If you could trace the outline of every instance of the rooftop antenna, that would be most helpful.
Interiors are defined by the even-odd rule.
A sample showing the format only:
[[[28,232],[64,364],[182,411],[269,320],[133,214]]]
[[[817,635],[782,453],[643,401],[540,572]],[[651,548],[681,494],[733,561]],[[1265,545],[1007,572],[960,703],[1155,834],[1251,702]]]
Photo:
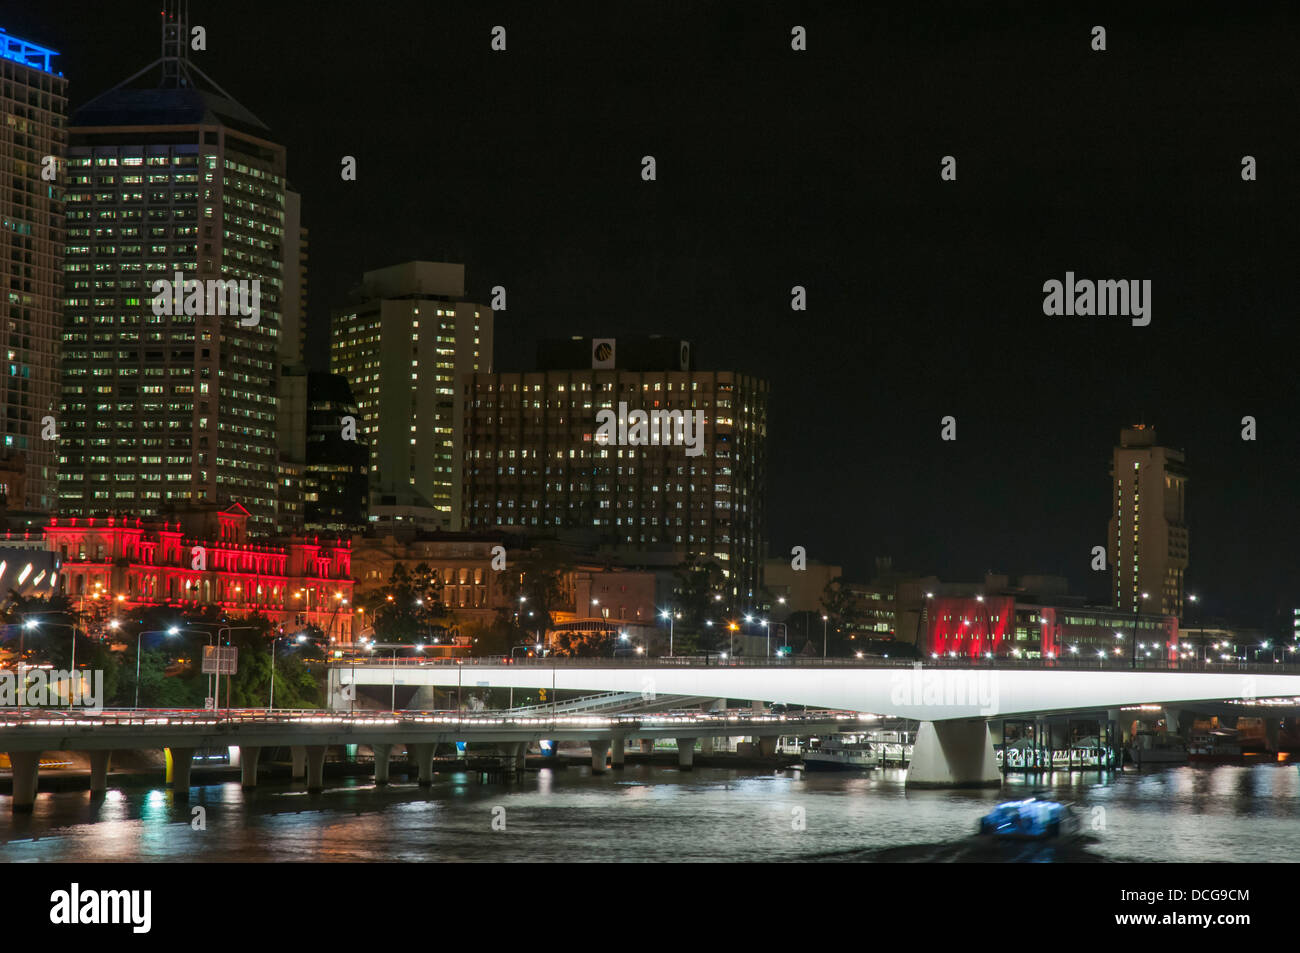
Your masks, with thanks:
[[[199,85],[194,78],[196,73],[212,90],[234,103],[235,99],[199,67],[189,61],[188,0],[164,0],[164,9],[159,13],[162,18],[161,54],[160,58],[132,75],[86,105],[91,104],[113,92],[126,86],[158,66],[162,65],[162,82],[159,88],[193,88]]]
[[[162,20],[161,43],[161,62],[163,69],[163,88],[178,88],[192,84],[187,71],[188,33],[187,27],[188,17],[188,0],[164,0],[164,8],[161,12]]]

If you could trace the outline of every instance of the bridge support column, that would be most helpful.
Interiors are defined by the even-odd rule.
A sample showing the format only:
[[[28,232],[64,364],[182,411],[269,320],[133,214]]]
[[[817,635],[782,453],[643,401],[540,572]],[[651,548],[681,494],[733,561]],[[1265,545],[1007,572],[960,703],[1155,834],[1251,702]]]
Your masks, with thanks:
[[[614,736],[611,743],[611,768],[615,770],[622,770],[625,766],[625,760],[626,738],[622,736]]]
[[[516,775],[522,775],[526,769],[526,762],[528,745],[525,741],[514,744],[512,751],[512,766]]]
[[[645,755],[649,755],[653,753],[654,747],[654,739],[640,739],[640,752]]]
[[[33,812],[39,778],[39,764],[41,751],[11,751],[9,755],[12,767],[13,788],[12,805],[12,812],[16,814]]]
[[[323,790],[323,767],[326,750],[326,746],[320,745],[312,745],[305,748],[307,767],[307,791],[312,792],[319,792]]]
[[[701,750],[700,753],[707,756],[712,755],[714,751],[714,738],[711,736],[707,736],[700,739]]]
[[[1125,742],[1135,740],[1132,729],[1133,721],[1140,718],[1136,715],[1126,716],[1124,712],[1118,709],[1107,710],[1106,719],[1115,724],[1118,729],[1115,741],[1117,748],[1122,747]]]
[[[697,739],[693,737],[687,738],[677,738],[676,741],[678,749],[678,765],[680,770],[685,771],[689,771],[693,769],[694,747]]]
[[[260,746],[248,746],[240,745],[241,784],[243,788],[250,789],[256,787],[257,777],[257,769],[261,748]]]
[[[593,774],[601,774],[605,772],[606,768],[606,762],[610,744],[609,740],[594,740],[590,742],[591,758],[591,769]]]
[[[174,799],[188,801],[191,783],[192,760],[195,748],[168,748],[167,753],[170,767],[168,780],[171,784]]]
[[[1279,750],[1280,720],[1275,716],[1266,716],[1262,719],[1265,735],[1265,749],[1270,752],[1275,753]]]
[[[436,746],[432,743],[411,743],[407,745],[408,758],[413,757],[417,765],[418,771],[418,782],[420,786],[431,786],[433,782],[433,775],[432,764]]]
[[[1169,735],[1176,735],[1180,733],[1180,710],[1171,708],[1164,708],[1164,715],[1166,726],[1166,733]]]
[[[393,746],[392,744],[376,744],[372,746],[374,758],[374,779],[377,786],[389,784],[390,759]]]
[[[307,756],[305,746],[291,746],[291,778],[294,780],[305,779],[307,774]]]
[[[101,796],[106,793],[107,785],[107,776],[112,752],[107,750],[89,752],[90,768],[90,791],[92,796]]]
[[[436,709],[436,689],[432,686],[419,686],[414,693],[409,704],[410,710],[426,711]]]
[[[775,758],[778,739],[774,736],[765,736],[757,738],[760,755],[764,758]]]
[[[1002,783],[989,731],[983,719],[924,721],[920,725],[905,783],[913,787],[951,788],[960,787],[997,787]]]

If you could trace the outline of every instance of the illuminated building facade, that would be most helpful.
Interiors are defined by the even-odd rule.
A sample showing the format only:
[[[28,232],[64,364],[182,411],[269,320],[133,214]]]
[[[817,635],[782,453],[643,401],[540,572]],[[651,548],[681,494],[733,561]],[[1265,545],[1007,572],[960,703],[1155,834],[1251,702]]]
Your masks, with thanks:
[[[506,594],[502,572],[493,569],[493,547],[505,546],[511,562],[518,557],[517,543],[506,534],[484,534],[440,533],[400,538],[391,534],[356,536],[352,542],[352,555],[358,595],[363,598],[370,593],[384,589],[398,563],[410,572],[422,565],[429,568],[433,597],[461,622],[489,624],[496,619],[498,609],[517,609]]]
[[[1155,429],[1141,424],[1122,430],[1119,446],[1114,449],[1112,468],[1112,511],[1108,535],[1108,552],[1112,573],[1112,593],[1115,607],[1129,612],[1144,611],[1182,617],[1184,608],[1184,580],[1188,562],[1188,529],[1185,518],[1185,501],[1188,476],[1182,452],[1157,445]]]
[[[0,31],[0,216],[0,280],[3,292],[0,338],[6,359],[0,367],[0,460],[14,461],[24,468],[23,478],[9,481],[19,494],[9,493],[6,501],[11,509],[49,512],[57,506],[57,442],[46,429],[46,420],[55,421],[59,413],[59,352],[63,305],[64,220],[61,187],[66,140],[67,81],[51,67],[55,51]],[[59,178],[51,181],[44,176],[57,171]]]
[[[980,596],[935,596],[927,599],[926,634],[921,653],[941,657],[1048,658],[1085,659],[1102,658],[1128,660],[1133,654],[1134,614],[1107,607],[1046,605],[1018,601],[1013,595],[992,595]],[[1170,615],[1138,615],[1137,621],[1138,657],[1145,659],[1176,659],[1180,637],[1177,617]]]
[[[330,370],[346,378],[359,409],[358,428],[370,450],[371,518],[383,515],[445,530],[461,530],[461,393],[456,383],[461,375],[492,369],[493,310],[465,300],[464,265],[416,261],[365,273],[360,304],[333,315]]]
[[[253,533],[274,533],[277,519],[277,482],[283,484],[276,437],[278,345],[284,284],[285,152],[262,123],[189,62],[186,24],[165,17],[161,83],[152,88],[115,87],[81,107],[70,122],[66,199],[67,238],[59,488],[59,513],[83,517],[123,512],[148,517],[187,503],[239,501],[248,509]],[[154,314],[154,280],[171,280],[178,271],[184,280],[260,282],[260,303],[256,323],[246,323],[240,314]]]
[[[593,366],[518,373],[476,374],[464,378],[464,518],[467,529],[482,531],[510,527],[537,533],[582,537],[594,547],[617,555],[658,553],[677,561],[692,553],[718,562],[735,605],[752,605],[762,585],[762,546],[765,530],[767,383],[739,372],[694,370],[687,343],[673,346],[674,364],[657,370],[623,370],[624,363],[644,366],[609,339],[581,339]],[[681,444],[623,445],[596,440],[598,411],[618,408],[622,402],[632,411],[701,411],[704,421],[699,455],[688,455]]]
[[[61,562],[57,591],[76,601],[106,601],[127,610],[151,605],[195,609],[214,606],[234,615],[261,613],[286,626],[316,625],[339,643],[350,643],[353,635],[353,589],[350,542],[312,538],[290,538],[280,546],[248,541],[249,511],[237,503],[225,507],[205,506],[178,513],[175,518],[160,520],[125,517],[55,517],[45,529],[45,545]]]

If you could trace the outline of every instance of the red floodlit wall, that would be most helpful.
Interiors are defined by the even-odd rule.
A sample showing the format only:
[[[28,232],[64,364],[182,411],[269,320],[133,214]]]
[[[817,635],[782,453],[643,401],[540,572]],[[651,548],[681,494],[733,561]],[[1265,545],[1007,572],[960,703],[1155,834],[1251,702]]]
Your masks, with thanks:
[[[939,597],[929,600],[928,652],[943,655],[951,653],[966,657],[978,657],[990,652],[996,654],[1003,640],[1011,641],[1014,637],[1015,611],[1015,598],[1008,596],[985,596],[982,601],[972,598]]]

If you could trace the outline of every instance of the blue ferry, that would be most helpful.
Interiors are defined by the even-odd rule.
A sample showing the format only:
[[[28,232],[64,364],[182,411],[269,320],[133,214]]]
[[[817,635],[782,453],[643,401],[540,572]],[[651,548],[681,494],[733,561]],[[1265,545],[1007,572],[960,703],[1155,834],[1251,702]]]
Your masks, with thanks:
[[[1022,840],[1071,839],[1080,833],[1081,827],[1078,817],[1069,806],[1058,802],[1031,797],[1025,800],[1005,802],[998,805],[980,820],[978,834],[1001,839]]]

